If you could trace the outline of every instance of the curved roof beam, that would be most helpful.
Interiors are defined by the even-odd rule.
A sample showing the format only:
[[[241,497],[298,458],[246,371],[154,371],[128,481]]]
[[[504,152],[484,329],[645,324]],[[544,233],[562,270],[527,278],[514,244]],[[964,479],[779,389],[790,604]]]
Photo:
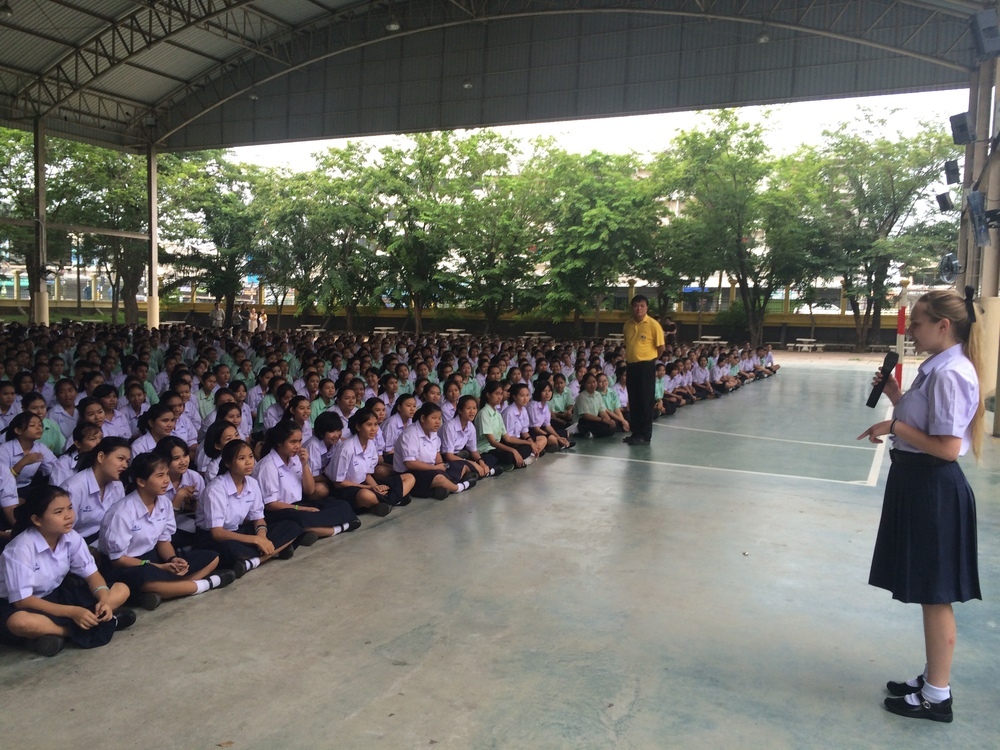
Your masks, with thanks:
[[[266,59],[249,57],[225,62],[186,86],[180,87],[156,104],[155,109],[167,116],[166,127],[156,134],[155,141],[161,143],[208,112],[288,73],[357,49],[408,36],[495,20],[512,20],[559,15],[630,14],[742,23],[823,37],[874,48],[954,70],[968,71],[972,62],[964,63],[954,57],[954,50],[970,34],[966,14],[956,8],[957,2],[942,3],[890,0],[884,3],[876,20],[865,22],[861,5],[870,10],[875,3],[868,0],[819,1],[807,3],[774,0],[764,14],[740,15],[749,5],[745,0],[682,0],[672,9],[664,9],[657,0],[597,0],[582,7],[581,0],[434,0],[395,6],[395,12],[405,11],[403,30],[387,34],[384,27],[385,11],[371,4],[361,13],[343,14],[334,25],[328,21],[301,27],[273,45],[286,45],[289,62],[278,68]],[[941,15],[962,24],[962,31],[950,38],[934,55],[909,46],[920,30]],[[890,30],[890,15],[904,6],[928,12],[921,25],[900,45],[887,44],[877,38]],[[973,9],[981,6],[968,3]]]

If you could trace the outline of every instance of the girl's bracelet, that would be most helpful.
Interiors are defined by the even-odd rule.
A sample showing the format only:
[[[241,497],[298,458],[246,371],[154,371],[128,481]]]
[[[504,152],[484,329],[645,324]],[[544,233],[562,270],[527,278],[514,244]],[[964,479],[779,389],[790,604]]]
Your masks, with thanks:
[[[897,418],[893,418],[891,422],[889,430],[889,434],[895,436],[895,427],[896,423],[898,420]]]
[[[109,587],[105,585],[106,586],[99,586],[92,591],[92,593],[95,597],[99,591],[103,590],[110,591]]]

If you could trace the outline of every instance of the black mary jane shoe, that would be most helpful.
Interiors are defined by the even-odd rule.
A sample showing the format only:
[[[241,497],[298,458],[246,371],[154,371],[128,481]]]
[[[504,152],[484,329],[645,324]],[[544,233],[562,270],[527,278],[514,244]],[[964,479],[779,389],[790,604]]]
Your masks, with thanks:
[[[914,687],[905,682],[899,682],[889,681],[886,685],[886,690],[893,696],[904,696],[919,692],[922,688],[924,684],[924,680],[922,674],[916,678],[918,685]]]
[[[927,719],[934,721],[948,723],[953,722],[952,701],[951,697],[939,703],[932,703],[921,697],[920,703],[913,705],[908,702],[905,697],[886,698],[884,702],[886,709],[891,713],[908,718]]]

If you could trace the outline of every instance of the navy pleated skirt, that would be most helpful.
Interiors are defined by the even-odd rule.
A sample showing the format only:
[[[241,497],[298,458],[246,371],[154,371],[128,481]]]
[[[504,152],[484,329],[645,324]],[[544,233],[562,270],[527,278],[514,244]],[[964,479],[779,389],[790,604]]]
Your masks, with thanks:
[[[909,603],[942,604],[982,598],[978,574],[976,509],[974,495],[958,463],[937,461],[922,454],[902,454],[893,450],[893,459],[888,478],[869,580],[870,584],[890,591],[894,599]]]

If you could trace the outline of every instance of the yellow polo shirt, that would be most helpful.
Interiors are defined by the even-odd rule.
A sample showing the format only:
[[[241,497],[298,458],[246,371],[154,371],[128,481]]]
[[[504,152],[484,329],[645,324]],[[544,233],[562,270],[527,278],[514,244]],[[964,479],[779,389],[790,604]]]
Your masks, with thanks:
[[[642,321],[637,324],[633,317],[624,323],[624,337],[626,349],[626,362],[631,363],[653,360],[659,356],[658,348],[665,345],[664,331],[658,322],[647,314]]]

